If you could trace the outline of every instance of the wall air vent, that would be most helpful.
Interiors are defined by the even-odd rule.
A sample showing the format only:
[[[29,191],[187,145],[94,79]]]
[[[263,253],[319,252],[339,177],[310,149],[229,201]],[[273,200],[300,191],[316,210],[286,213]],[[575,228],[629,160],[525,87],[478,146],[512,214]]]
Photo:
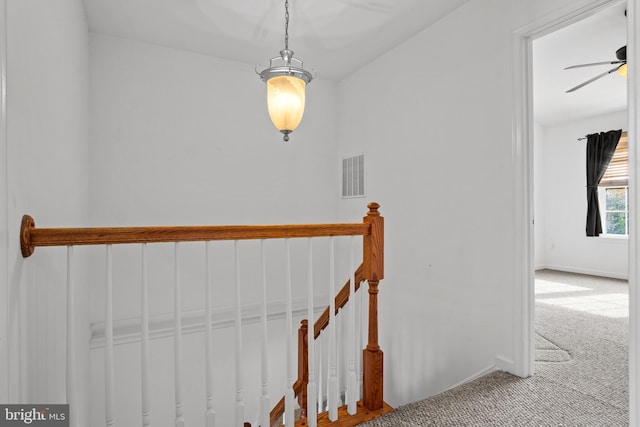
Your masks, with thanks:
[[[343,158],[342,163],[342,197],[346,198],[365,197],[364,181],[364,153],[353,157]]]

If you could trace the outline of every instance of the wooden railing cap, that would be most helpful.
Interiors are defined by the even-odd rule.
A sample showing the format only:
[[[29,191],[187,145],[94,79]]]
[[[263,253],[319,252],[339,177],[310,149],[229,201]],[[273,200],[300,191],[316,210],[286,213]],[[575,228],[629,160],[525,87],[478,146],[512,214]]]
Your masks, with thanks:
[[[35,226],[35,220],[30,216],[25,214],[22,218],[20,233],[20,240],[21,252],[24,258],[31,256],[34,252],[35,248],[31,241],[31,231]]]
[[[380,205],[376,202],[371,202],[366,206],[369,208],[369,212],[366,214],[369,216],[380,216],[380,214],[378,210],[380,207]]]

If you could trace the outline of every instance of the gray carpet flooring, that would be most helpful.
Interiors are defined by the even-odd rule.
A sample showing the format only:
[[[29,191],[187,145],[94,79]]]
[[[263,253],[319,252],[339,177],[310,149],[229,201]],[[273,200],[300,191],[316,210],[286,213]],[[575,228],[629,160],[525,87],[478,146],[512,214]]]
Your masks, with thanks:
[[[628,425],[628,315],[628,289],[626,281],[543,270],[536,273],[536,352],[535,375],[524,379],[502,372],[494,372],[464,385],[418,402],[399,407],[395,412],[363,425],[369,427],[435,426],[510,426],[578,426],[611,427]]]

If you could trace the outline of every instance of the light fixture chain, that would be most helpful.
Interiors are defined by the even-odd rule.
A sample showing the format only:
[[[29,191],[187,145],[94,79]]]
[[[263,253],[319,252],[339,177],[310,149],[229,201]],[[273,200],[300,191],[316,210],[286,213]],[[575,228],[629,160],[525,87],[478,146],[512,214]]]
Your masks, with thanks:
[[[285,49],[288,49],[288,40],[289,36],[288,32],[289,20],[289,1],[285,0]]]

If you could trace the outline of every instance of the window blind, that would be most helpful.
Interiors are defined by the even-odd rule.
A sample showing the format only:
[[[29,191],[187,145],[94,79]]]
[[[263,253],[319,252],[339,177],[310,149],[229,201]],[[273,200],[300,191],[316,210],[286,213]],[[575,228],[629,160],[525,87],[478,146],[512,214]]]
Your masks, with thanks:
[[[628,186],[628,144],[627,133],[623,132],[621,136],[612,159],[599,185],[608,187],[615,186]]]

